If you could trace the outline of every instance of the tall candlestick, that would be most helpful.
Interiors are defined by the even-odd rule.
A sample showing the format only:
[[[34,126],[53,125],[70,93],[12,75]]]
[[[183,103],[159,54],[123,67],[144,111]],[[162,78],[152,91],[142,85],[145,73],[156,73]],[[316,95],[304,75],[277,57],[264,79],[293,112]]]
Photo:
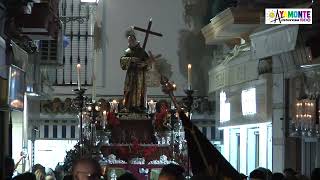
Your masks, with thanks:
[[[93,55],[94,58],[93,59],[92,75],[92,100],[95,100],[96,98],[96,94],[97,90],[96,85],[96,76],[97,62],[98,58],[97,57],[97,52],[98,54],[97,50],[94,50]]]
[[[104,129],[107,123],[107,112],[105,109],[103,112],[103,127]]]
[[[191,90],[191,73],[192,65],[190,64],[188,64],[188,89]]]
[[[80,71],[81,65],[79,64],[77,64],[77,73],[78,87],[79,91],[81,88],[80,75]]]
[[[92,91],[92,100],[94,100],[95,102],[96,96],[96,84],[95,75],[93,72],[93,76],[92,80],[93,78],[92,83],[93,84]]]

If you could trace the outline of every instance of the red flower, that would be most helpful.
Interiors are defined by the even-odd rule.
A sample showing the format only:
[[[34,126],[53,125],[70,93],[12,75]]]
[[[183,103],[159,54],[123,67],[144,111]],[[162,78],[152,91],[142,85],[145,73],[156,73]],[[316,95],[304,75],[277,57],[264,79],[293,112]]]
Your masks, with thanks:
[[[118,148],[119,154],[121,157],[128,157],[129,153],[127,147],[121,146]]]
[[[159,129],[157,130],[164,128],[164,122],[165,122],[168,115],[168,109],[166,105],[161,105],[161,108],[159,113],[158,111],[155,115],[155,125],[156,129]]]
[[[135,137],[132,142],[132,145],[131,149],[134,154],[138,154],[140,151],[141,147],[137,139]]]
[[[107,120],[109,125],[112,126],[116,126],[120,124],[120,121],[119,120],[113,112],[109,112],[107,115]]]
[[[156,151],[158,149],[154,146],[151,146],[144,149],[144,155],[145,159],[149,159]]]

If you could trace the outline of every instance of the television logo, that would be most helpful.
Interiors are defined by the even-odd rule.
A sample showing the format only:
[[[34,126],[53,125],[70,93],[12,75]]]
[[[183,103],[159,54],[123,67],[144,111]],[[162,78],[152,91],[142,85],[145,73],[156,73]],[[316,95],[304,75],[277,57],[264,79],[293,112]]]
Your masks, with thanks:
[[[302,8],[298,9],[288,8],[275,9],[271,8],[266,8],[265,11],[265,24],[312,24],[312,9],[310,8]]]

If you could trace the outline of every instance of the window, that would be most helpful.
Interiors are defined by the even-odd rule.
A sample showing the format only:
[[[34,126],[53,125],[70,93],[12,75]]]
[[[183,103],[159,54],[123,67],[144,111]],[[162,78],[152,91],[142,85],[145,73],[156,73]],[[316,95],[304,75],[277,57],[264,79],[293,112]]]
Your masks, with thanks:
[[[237,159],[237,164],[236,168],[239,172],[240,170],[240,133],[236,133],[237,148],[237,152],[236,150],[237,154],[237,158],[236,161]]]
[[[71,138],[75,138],[75,126],[71,126]]]
[[[53,125],[53,138],[57,138],[57,125]]]
[[[221,92],[220,95],[220,122],[225,122],[230,120],[230,103],[225,101],[227,100],[226,94],[225,92]]]
[[[211,129],[211,140],[214,140],[215,138],[215,126],[212,126]]]
[[[62,128],[62,138],[66,138],[66,125],[63,125]]]
[[[257,130],[255,133],[254,131],[255,139],[255,166],[256,168],[259,167],[259,148],[260,150],[259,145],[259,133]]]
[[[44,138],[49,138],[49,127],[50,126],[46,125],[44,127]]]
[[[202,127],[202,132],[207,138],[207,127]]]
[[[247,174],[248,174],[256,168],[259,167],[259,154],[260,149],[259,144],[260,144],[259,139],[259,129],[258,127],[254,127],[252,128],[248,128],[247,131],[247,169]]]
[[[81,4],[80,0],[62,0],[60,4],[60,13],[59,11],[61,17],[75,17],[80,16],[85,17],[89,17],[88,19],[84,19],[83,22],[75,21],[63,21],[63,26],[64,41],[65,47],[62,53],[63,57],[62,64],[63,68],[59,67],[52,75],[56,86],[68,86],[77,84],[77,74],[76,65],[81,63],[80,80],[82,85],[88,86],[92,85],[93,46],[93,26],[92,15],[88,6]]]
[[[252,89],[244,90],[243,90],[241,94],[242,112],[243,115],[252,115],[256,114],[256,88],[250,88]]]

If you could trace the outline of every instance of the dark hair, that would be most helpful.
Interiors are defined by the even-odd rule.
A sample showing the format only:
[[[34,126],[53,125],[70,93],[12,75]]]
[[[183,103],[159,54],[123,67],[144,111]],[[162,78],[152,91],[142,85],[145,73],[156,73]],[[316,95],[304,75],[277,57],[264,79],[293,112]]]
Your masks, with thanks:
[[[137,180],[137,179],[134,175],[129,172],[127,172],[123,174],[116,179],[118,180]]]
[[[184,174],[185,171],[184,168],[178,165],[174,164],[170,164],[163,166],[163,167],[159,175],[160,176],[172,176],[176,178],[176,180],[183,180],[185,179]]]
[[[249,176],[244,175],[246,174],[240,173],[240,178],[243,179],[247,178]]]
[[[273,173],[272,178],[272,180],[283,180],[285,178],[283,174],[278,172],[277,173]]]
[[[40,164],[35,164],[32,168],[32,173],[35,173],[38,169],[42,171],[40,172],[44,172],[42,173],[45,174],[45,167],[44,167]]]
[[[73,180],[73,176],[71,175],[65,175],[63,178],[63,180]]]
[[[194,175],[196,176],[192,176],[191,179],[192,180],[214,180],[216,179],[212,176],[204,175]]]
[[[75,168],[80,164],[89,164],[94,167],[95,173],[99,176],[103,175],[102,174],[101,171],[101,167],[99,163],[99,162],[94,159],[86,157],[85,157],[74,161],[72,167],[72,173],[74,173]]]
[[[36,177],[33,173],[28,172],[21,174],[16,176],[16,177],[13,178],[13,180],[36,180]]]
[[[5,175],[6,177],[10,177],[10,179],[13,175],[14,169],[14,165],[15,167],[14,161],[11,157],[7,156],[6,158],[5,156],[5,165],[4,167],[5,171]]]
[[[320,168],[316,168],[312,170],[311,176],[311,180],[319,180],[320,178]]]
[[[14,161],[11,157],[7,156],[5,158],[5,165],[8,166],[14,166],[14,164],[15,166]]]
[[[256,169],[252,171],[249,176],[251,178],[255,178],[265,180],[266,178],[267,177],[265,172],[264,172],[260,169]]]
[[[291,168],[285,168],[283,171],[283,172],[285,175],[294,176],[297,174],[295,170]]]

